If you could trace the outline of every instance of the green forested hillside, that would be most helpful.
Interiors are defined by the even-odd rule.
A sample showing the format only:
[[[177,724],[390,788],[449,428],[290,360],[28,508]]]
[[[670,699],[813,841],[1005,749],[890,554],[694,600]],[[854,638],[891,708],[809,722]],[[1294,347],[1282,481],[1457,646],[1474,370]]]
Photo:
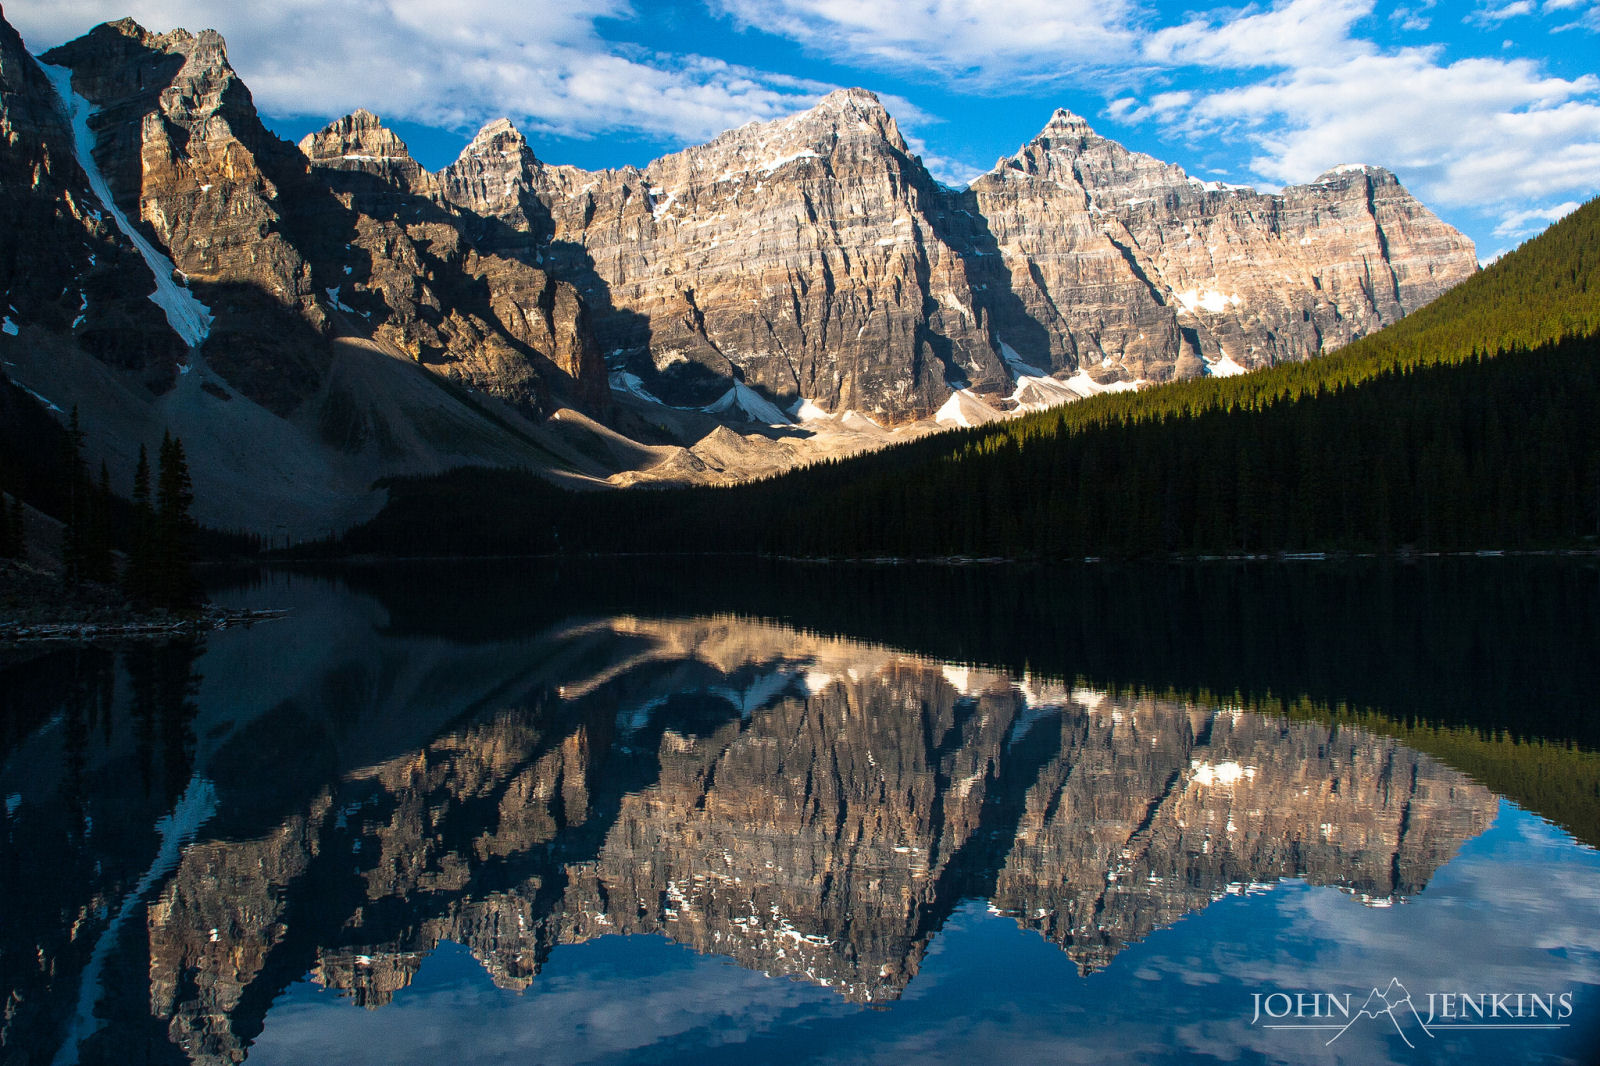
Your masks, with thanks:
[[[750,550],[811,555],[1137,555],[1330,550],[1520,548],[1587,544],[1600,530],[1600,202],[1595,200],[1406,320],[1329,356],[1232,378],[1190,380],[1140,392],[1108,395],[1008,422],[957,432],[735,488],[567,495],[519,474],[471,472],[394,484],[391,508],[347,540],[355,550],[468,552]]]

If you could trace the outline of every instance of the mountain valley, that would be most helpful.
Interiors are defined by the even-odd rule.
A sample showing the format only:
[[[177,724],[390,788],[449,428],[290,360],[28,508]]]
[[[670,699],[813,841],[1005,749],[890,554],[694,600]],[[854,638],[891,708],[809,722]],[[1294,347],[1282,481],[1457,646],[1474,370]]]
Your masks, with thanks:
[[[10,236],[0,260],[5,322],[0,348],[6,376],[61,417],[78,408],[91,457],[125,485],[137,455],[169,430],[187,441],[201,521],[285,542],[334,533],[374,514],[385,499],[379,479],[477,466],[529,469],[568,487],[733,482],[1108,392],[1310,358],[1394,322],[1477,270],[1474,249],[1377,166],[1346,166],[1275,195],[1206,182],[1096,135],[1080,117],[1058,110],[1037,138],[962,191],[935,181],[873,93],[840,89],[799,116],[742,127],[643,167],[592,172],[542,162],[510,121],[490,123],[439,173],[426,172],[374,114],[357,110],[292,146],[268,131],[215,31],[154,34],[124,19],[33,58],[8,24],[0,25],[0,224]]]

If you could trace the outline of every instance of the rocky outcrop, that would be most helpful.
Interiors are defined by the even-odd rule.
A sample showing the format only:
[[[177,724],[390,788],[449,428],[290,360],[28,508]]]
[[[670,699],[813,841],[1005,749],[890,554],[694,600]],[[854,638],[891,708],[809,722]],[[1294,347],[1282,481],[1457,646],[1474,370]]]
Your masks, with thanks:
[[[262,127],[248,91],[227,62],[223,40],[216,32],[151,34],[130,19],[104,25],[43,55],[42,62],[71,69],[71,87],[96,110],[87,122],[94,136],[93,155],[119,208],[164,251],[216,318],[205,352],[208,364],[244,395],[285,416],[317,391],[329,364],[327,317],[316,297],[312,264],[285,225],[284,204],[311,198],[303,159]]]
[[[975,307],[965,259],[942,238],[936,220],[947,193],[928,176],[875,96],[859,89],[832,93],[812,110],[785,120],[752,124],[638,169],[595,172],[540,164],[503,121],[485,129],[445,174],[445,193],[457,203],[532,232],[546,261],[575,282],[596,313],[595,329],[614,364],[638,373],[648,390],[671,404],[710,404],[740,382],[785,406],[805,397],[829,412],[862,411],[883,422],[904,422],[934,412],[957,386],[1001,388],[1008,380]]]
[[[3,79],[0,214],[13,237],[0,250],[7,374],[61,414],[80,407],[91,463],[108,462],[114,484],[126,492],[140,445],[152,452],[165,431],[184,437],[204,523],[289,538],[326,534],[370,515],[382,504],[373,481],[394,474],[429,473],[464,465],[547,467],[553,460],[538,442],[539,418],[562,406],[576,406],[604,418],[611,402],[605,371],[577,290],[520,259],[479,248],[480,220],[444,203],[394,135],[365,113],[329,128],[320,139],[338,158],[312,161],[265,129],[216,32],[153,34],[126,20],[102,26],[34,61],[8,25],[0,25]]]
[[[303,138],[300,147],[316,177],[326,184],[354,220],[343,249],[333,252],[340,283],[327,293],[340,310],[365,318],[375,336],[454,381],[536,412],[550,409],[558,397],[602,415],[611,402],[604,364],[589,327],[587,311],[571,286],[516,257],[513,249],[494,249],[495,230],[483,220],[440,201],[438,180],[414,162],[402,140],[369,112],[359,111]]]
[[[1095,134],[1081,117],[1059,110],[1036,139],[960,193],[931,179],[872,93],[848,89],[794,118],[744,127],[643,168],[595,172],[542,164],[505,120],[487,126],[441,178],[446,198],[533,237],[537,252],[575,281],[596,311],[596,329],[613,362],[667,402],[704,404],[741,381],[784,406],[806,399],[827,412],[858,410],[890,425],[934,414],[956,390],[969,389],[1000,409],[1206,373],[1224,374],[1321,354],[1400,318],[1477,269],[1471,242],[1433,216],[1380,167],[1347,167],[1274,196],[1198,179]],[[1076,381],[1068,388],[1022,380],[1051,375]]]
[[[104,214],[75,155],[73,133],[49,79],[25,50],[17,32],[0,16],[0,233],[0,314],[5,320],[5,336],[65,335],[107,363],[131,372],[146,388],[169,389],[185,346],[169,329],[159,309],[145,297],[150,290],[147,271],[142,284],[136,281],[144,267],[133,247]]]
[[[436,183],[412,158],[406,145],[397,135],[383,126],[379,117],[364,109],[358,110],[303,138],[299,144],[299,150],[313,166],[370,175],[406,194],[425,195],[436,190]]]
[[[560,395],[572,402],[605,405],[604,373],[576,295],[546,274],[514,260],[480,255],[468,235],[475,221],[436,201],[437,183],[412,160],[403,143],[368,111],[357,112],[306,138],[300,152],[265,131],[215,32],[152,34],[128,20],[104,26],[46,55],[45,61],[71,67],[74,87],[95,105],[96,155],[119,202],[151,231],[201,298],[219,306],[218,341],[205,347],[209,364],[248,396],[283,415],[314,394],[327,370],[329,337],[354,333],[393,345],[446,376],[537,413]]]
[[[985,227],[975,227],[971,245],[980,262],[994,330],[1028,365],[1054,372],[1089,372],[1097,381],[1159,381],[1205,373],[1225,373],[1320,355],[1384,326],[1427,302],[1477,269],[1473,245],[1408,195],[1391,173],[1376,167],[1343,167],[1276,195],[1190,178],[1184,171],[1100,137],[1078,116],[1058,110],[1038,138],[974,183],[962,200]]]

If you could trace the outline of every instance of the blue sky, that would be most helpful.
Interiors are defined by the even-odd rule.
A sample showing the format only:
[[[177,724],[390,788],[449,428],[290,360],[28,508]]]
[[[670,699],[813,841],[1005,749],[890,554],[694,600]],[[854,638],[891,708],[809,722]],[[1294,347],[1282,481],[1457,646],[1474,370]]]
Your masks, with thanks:
[[[856,85],[878,92],[935,175],[953,184],[972,178],[1034,136],[1058,105],[1085,115],[1099,132],[1206,177],[1268,187],[1309,180],[1333,164],[1363,161],[1388,166],[1423,201],[1474,239],[1484,260],[1515,245],[1600,190],[1600,0],[1266,0],[1240,5],[1099,0],[568,0],[519,4],[505,0],[14,0],[5,13],[35,52],[74,37],[100,21],[131,15],[152,30],[217,28],[272,129],[293,139],[359,106],[369,107],[395,127],[430,169],[446,165],[482,123],[505,114],[523,128],[541,159],[593,168],[643,163],[737,125],[802,110],[831,88]]]

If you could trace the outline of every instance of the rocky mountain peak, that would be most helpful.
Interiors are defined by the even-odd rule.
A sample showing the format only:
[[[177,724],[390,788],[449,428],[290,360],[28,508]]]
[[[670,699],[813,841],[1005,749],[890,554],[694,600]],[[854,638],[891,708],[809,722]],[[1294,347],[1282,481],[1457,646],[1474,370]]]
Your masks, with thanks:
[[[1051,136],[1075,136],[1080,137],[1092,135],[1094,132],[1085,118],[1065,108],[1057,108],[1053,113],[1036,140]]]
[[[1378,185],[1398,185],[1398,180],[1392,172],[1383,167],[1361,163],[1349,163],[1338,165],[1329,169],[1316,177],[1310,185],[1345,185],[1357,180],[1369,180]]]
[[[500,148],[525,147],[528,141],[509,118],[501,117],[484,125],[478,132],[462,154],[464,155],[476,148]]]
[[[485,124],[463,149],[456,160],[440,177],[452,171],[490,169],[503,170],[509,167],[515,170],[538,163],[525,136],[509,118],[502,117]]]
[[[90,40],[112,36],[122,37],[142,44],[152,40],[156,35],[152,34],[133,18],[127,17],[121,19],[100,24],[92,29],[84,36]],[[187,36],[187,31],[181,29],[173,32]]]
[[[867,133],[885,140],[898,151],[904,152],[908,150],[895,121],[885,108],[875,93],[861,88],[847,88],[830,92],[810,110],[797,118],[823,122],[839,132]]]
[[[820,100],[816,107],[822,109],[842,109],[846,107],[865,108],[880,111],[884,111],[880,98],[873,91],[860,87],[849,87],[831,91]]]
[[[525,137],[508,118],[501,117],[483,126],[454,162],[436,176],[445,199],[479,215],[503,220],[514,229],[526,232],[536,228],[536,219],[528,214],[526,199],[541,164],[529,147]]]
[[[321,165],[336,165],[339,160],[354,157],[367,157],[384,160],[411,160],[409,150],[401,138],[382,124],[378,116],[363,108],[334,121],[315,133],[306,135],[299,143],[300,150],[314,163]]]
[[[234,76],[227,57],[225,39],[215,29],[204,29],[198,35],[182,27],[158,34],[148,30],[131,17],[98,25],[81,37],[57,47],[41,56],[43,62],[72,67],[76,75],[79,66],[91,66],[98,72],[111,76],[122,73],[126,81],[128,73],[114,69],[121,64],[135,74],[140,63],[159,62],[159,57],[180,58],[191,68],[186,74],[207,70]],[[135,78],[132,85],[143,87],[149,81]],[[98,100],[93,91],[86,94],[90,100]]]
[[[334,121],[315,133],[307,134],[297,146],[314,167],[370,174],[408,190],[417,190],[427,183],[428,175],[411,156],[408,148],[400,137],[384,125],[378,116],[363,108]]]
[[[893,118],[875,94],[859,87],[832,91],[809,109],[784,118],[754,122],[722,134],[710,142],[653,162],[645,171],[671,170],[673,162],[738,156],[742,161],[761,157],[796,158],[827,157],[841,144],[876,146],[882,143],[903,154],[909,151]]]

